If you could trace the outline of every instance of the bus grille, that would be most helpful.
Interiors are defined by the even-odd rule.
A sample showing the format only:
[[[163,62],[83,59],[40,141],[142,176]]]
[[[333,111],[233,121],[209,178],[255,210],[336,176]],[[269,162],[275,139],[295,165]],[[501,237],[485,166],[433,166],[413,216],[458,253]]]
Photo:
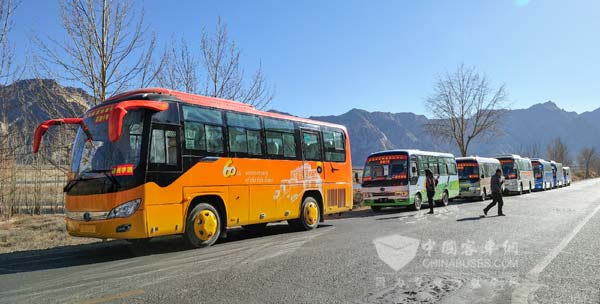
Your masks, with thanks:
[[[338,207],[340,208],[345,206],[346,204],[346,189],[342,188],[338,189],[330,189],[327,191],[327,195],[328,199],[327,204],[330,207]]]
[[[392,192],[376,192],[372,193],[372,196],[375,197],[383,197],[394,196],[394,193]]]

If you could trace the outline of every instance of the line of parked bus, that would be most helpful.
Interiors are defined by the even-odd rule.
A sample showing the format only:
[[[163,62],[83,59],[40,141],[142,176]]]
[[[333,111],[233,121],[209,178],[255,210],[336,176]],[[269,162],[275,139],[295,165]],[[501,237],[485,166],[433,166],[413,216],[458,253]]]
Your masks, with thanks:
[[[503,172],[505,182],[503,186],[505,193],[523,194],[538,190],[546,190],[571,185],[571,175],[570,168],[554,161],[548,161],[538,158],[531,159],[515,155],[500,155],[490,158],[476,156],[455,158],[453,154],[412,150],[390,150],[371,154],[367,159],[364,167],[362,187],[363,205],[370,206],[373,211],[377,211],[384,207],[410,206],[414,210],[419,210],[426,196],[425,181],[425,170],[429,168],[435,176],[439,176],[434,201],[445,206],[455,198],[486,200],[491,194],[491,178],[498,168]]]

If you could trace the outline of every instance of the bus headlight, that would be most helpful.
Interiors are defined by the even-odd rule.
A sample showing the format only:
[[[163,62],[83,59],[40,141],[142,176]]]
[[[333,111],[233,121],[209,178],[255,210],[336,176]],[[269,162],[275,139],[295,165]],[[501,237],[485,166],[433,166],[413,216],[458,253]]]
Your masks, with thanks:
[[[122,218],[130,216],[137,210],[141,202],[141,199],[137,198],[139,199],[132,200],[122,204],[116,207],[110,211],[107,217],[107,219],[116,218]]]
[[[396,197],[397,196],[400,196],[405,197],[403,196],[408,196],[408,193],[405,191],[399,191],[395,192]]]

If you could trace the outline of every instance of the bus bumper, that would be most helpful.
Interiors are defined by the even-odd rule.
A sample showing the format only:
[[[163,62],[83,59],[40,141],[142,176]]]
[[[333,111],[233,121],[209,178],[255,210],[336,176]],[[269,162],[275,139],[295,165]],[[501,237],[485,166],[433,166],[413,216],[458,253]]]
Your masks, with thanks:
[[[87,221],[83,220],[77,220],[66,217],[66,227],[68,232],[71,236],[106,239],[131,239],[144,238],[148,237],[145,218],[146,219],[144,210],[138,210],[129,217]]]
[[[403,199],[383,198],[380,198],[376,199],[368,199],[363,201],[363,205],[366,206],[377,206],[386,207],[403,206],[407,206],[412,205],[412,200],[408,199]]]

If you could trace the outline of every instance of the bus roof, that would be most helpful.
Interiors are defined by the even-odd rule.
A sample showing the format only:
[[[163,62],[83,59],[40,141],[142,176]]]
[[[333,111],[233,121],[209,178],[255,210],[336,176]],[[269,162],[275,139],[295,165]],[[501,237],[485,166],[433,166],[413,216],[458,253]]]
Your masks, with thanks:
[[[477,156],[471,156],[467,157],[457,157],[456,160],[457,162],[462,161],[475,161],[483,163],[491,163],[498,164],[500,163],[498,159],[494,158],[481,157]]]
[[[493,157],[497,159],[501,158],[505,158],[520,159],[528,159],[530,158],[523,157],[519,155],[513,154],[508,154],[504,155],[497,155]]]
[[[198,95],[162,88],[144,88],[125,92],[112,96],[97,106],[102,106],[103,103],[107,103],[126,98],[132,96],[144,94],[151,94],[168,95],[176,98],[184,102],[197,105],[241,112],[249,114],[254,114],[268,117],[277,118],[325,126],[340,128],[344,130],[347,134],[346,126],[309,119],[283,114],[258,110],[254,106],[244,103],[220,98]]]
[[[536,161],[542,163],[549,163],[551,162],[541,158],[532,158],[531,161],[534,162]]]
[[[369,157],[379,155],[381,155],[399,153],[406,153],[410,155],[417,155],[436,156],[449,157],[454,158],[454,155],[450,153],[438,152],[427,151],[423,151],[416,149],[396,149],[392,150],[388,150],[376,152],[372,153]]]

